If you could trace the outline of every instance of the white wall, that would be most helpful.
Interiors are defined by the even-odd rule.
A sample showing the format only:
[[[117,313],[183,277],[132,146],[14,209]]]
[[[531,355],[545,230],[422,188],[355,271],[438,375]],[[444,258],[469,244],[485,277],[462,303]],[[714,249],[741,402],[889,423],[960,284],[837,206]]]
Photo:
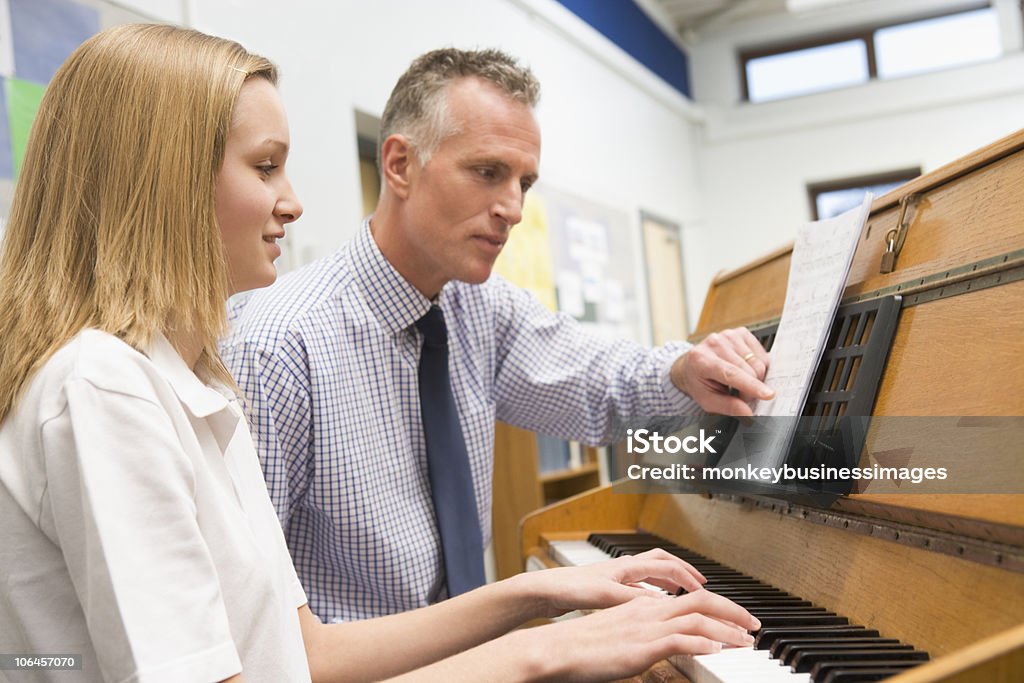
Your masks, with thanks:
[[[1021,52],[1020,7],[1015,0],[995,1],[1003,24],[1004,58],[999,61],[764,104],[741,103],[736,46],[762,44],[786,37],[825,34],[837,24],[888,18],[892,21],[917,11],[933,11],[955,4],[956,0],[889,0],[850,5],[830,12],[810,13],[799,20],[762,18],[757,23],[733,24],[703,37],[691,47],[695,94],[706,117],[698,148],[699,194],[704,211],[700,221],[688,224],[684,233],[691,305],[699,305],[694,297],[705,290],[717,271],[742,264],[792,240],[799,224],[811,218],[806,183],[920,166],[925,173],[1024,126],[1024,56]]]
[[[997,62],[764,104],[741,104],[736,46],[762,44],[789,37],[821,35],[849,25],[899,19],[961,5],[963,0],[865,0],[807,14],[727,18],[690,37],[691,74],[698,106],[685,100],[553,0],[345,0],[330,3],[313,0],[180,0],[184,17],[200,29],[232,37],[275,60],[283,70],[282,93],[291,119],[294,151],[289,171],[306,206],[306,216],[289,238],[283,267],[295,267],[335,248],[351,235],[361,217],[354,114],[356,108],[378,115],[395,80],[416,55],[442,45],[503,47],[532,65],[544,88],[538,115],[543,133],[542,182],[618,208],[633,219],[638,294],[645,297],[637,213],[641,208],[681,224],[690,322],[694,324],[714,273],[744,263],[792,240],[798,225],[809,218],[806,183],[916,166],[928,171],[1024,126],[1024,60],[1019,1],[994,0],[1001,18],[1005,59]],[[176,0],[123,0],[128,4],[163,8]]]
[[[278,62],[283,74],[281,90],[290,119],[293,151],[288,170],[305,205],[306,214],[291,235],[290,266],[305,262],[334,249],[354,232],[361,218],[354,112],[357,108],[379,116],[394,83],[415,56],[441,46],[503,48],[531,65],[543,85],[538,117],[542,131],[541,182],[621,210],[631,217],[636,256],[637,290],[644,297],[638,212],[643,209],[684,224],[698,217],[694,110],[690,103],[620,53],[612,44],[552,0],[451,0],[428,2],[405,0],[344,0],[337,2],[258,0],[204,0],[193,3],[188,13],[196,28],[235,39]],[[645,311],[642,329],[648,330]]]

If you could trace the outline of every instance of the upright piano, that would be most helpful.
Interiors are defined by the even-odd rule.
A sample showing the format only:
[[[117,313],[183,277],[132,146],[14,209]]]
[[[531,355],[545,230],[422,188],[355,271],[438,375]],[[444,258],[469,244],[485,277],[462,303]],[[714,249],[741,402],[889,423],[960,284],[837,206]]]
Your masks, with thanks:
[[[964,493],[849,493],[827,506],[742,494],[621,494],[605,486],[540,510],[523,519],[520,541],[525,564],[553,566],[566,561],[559,544],[587,539],[592,532],[641,532],[655,535],[741,574],[927,654],[929,660],[887,679],[894,683],[1024,681],[1024,494],[1016,491]],[[902,307],[871,414],[875,416],[1024,416],[1024,129],[877,198],[860,237],[842,301],[857,302],[900,294]],[[791,247],[716,277],[707,296],[693,340],[722,329],[744,325],[755,329],[779,319],[784,301]],[[693,657],[660,663],[635,680],[670,681],[704,680],[734,681],[693,670]],[[913,435],[917,457],[927,453],[935,436],[925,432]],[[1024,465],[1024,442],[995,455]],[[755,674],[741,675],[734,682],[767,680]]]

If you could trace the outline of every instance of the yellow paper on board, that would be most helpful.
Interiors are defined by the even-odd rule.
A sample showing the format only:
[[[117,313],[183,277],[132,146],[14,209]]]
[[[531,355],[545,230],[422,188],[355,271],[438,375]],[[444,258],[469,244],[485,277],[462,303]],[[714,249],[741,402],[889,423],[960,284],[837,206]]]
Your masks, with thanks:
[[[510,238],[506,243],[495,265],[495,272],[510,282],[531,292],[545,306],[553,311],[558,311],[546,211],[543,199],[535,190],[528,195],[524,204],[522,221],[513,228]]]

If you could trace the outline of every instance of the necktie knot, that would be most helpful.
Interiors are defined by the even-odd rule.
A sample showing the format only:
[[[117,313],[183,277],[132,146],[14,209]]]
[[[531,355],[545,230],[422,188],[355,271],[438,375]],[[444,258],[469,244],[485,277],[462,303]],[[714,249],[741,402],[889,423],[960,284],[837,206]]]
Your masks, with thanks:
[[[425,315],[416,321],[415,325],[424,336],[424,344],[433,347],[447,347],[447,337],[446,326],[442,310],[437,305],[432,305]]]

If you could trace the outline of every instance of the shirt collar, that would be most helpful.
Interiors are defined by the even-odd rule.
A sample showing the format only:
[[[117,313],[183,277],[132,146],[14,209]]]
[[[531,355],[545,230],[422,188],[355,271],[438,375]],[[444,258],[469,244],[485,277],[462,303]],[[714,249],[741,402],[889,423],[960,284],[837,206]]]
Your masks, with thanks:
[[[228,407],[230,403],[227,389],[222,387],[220,391],[201,382],[162,333],[157,332],[145,349],[145,354],[168,382],[179,399],[192,415],[198,418],[205,418]]]
[[[370,217],[364,222],[349,251],[354,279],[363,291],[366,304],[384,329],[391,334],[407,329],[429,310],[432,302],[397,272],[381,252],[370,231]]]

